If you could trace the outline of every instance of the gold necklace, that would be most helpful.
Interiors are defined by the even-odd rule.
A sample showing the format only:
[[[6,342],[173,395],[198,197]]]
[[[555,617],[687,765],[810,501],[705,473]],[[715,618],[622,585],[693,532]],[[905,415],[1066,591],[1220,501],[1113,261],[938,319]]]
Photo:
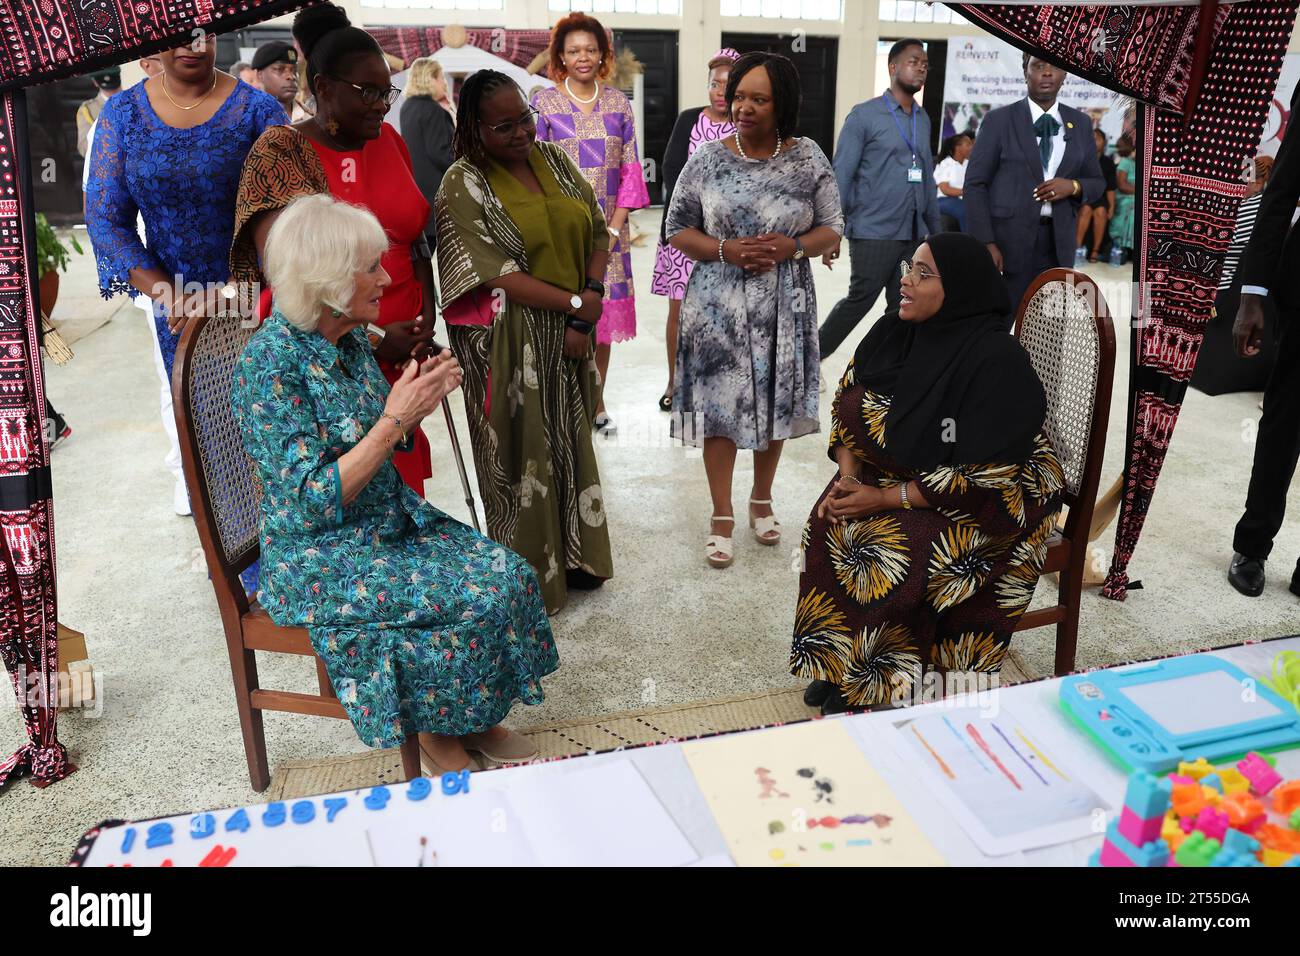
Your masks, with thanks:
[[[218,77],[214,76],[212,85],[206,93],[196,102],[192,105],[188,106],[183,106],[175,101],[170,95],[166,88],[165,74],[160,81],[162,90],[165,96],[174,107],[183,111],[189,111],[195,109],[202,104],[215,89]]]

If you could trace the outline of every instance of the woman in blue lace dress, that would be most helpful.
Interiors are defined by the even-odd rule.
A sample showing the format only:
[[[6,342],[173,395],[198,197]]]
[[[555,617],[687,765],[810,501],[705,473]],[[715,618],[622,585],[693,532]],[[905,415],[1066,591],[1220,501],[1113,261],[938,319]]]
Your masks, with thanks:
[[[418,731],[427,772],[464,769],[473,750],[501,763],[527,760],[537,752],[528,741],[499,725],[517,701],[542,702],[541,678],[558,668],[558,658],[536,574],[525,559],[435,509],[403,482],[391,459],[461,380],[461,368],[449,351],[407,365],[390,389],[364,334],[392,280],[380,262],[390,241],[372,213],[324,195],[296,198],[282,211],[267,237],[263,270],[276,293],[272,315],[248,343],[234,374],[232,405],[249,455],[257,463],[262,485],[261,600],[275,624],[305,627],[360,738],[370,745],[392,747]]]
[[[152,298],[155,329],[168,384],[171,377],[177,342],[185,318],[218,308],[219,291],[229,278],[228,257],[233,235],[235,198],[245,157],[262,131],[285,120],[284,110],[271,96],[215,69],[216,38],[214,34],[161,54],[163,72],[112,97],[104,106],[96,126],[86,191],[86,219],[105,299],[119,293]],[[177,473],[176,511],[188,513],[183,477]],[[164,390],[164,421],[170,416],[170,389]],[[145,225],[143,242],[138,231],[137,212]],[[244,578],[248,589],[256,580],[255,571]],[[249,292],[240,298],[244,303],[256,301]]]

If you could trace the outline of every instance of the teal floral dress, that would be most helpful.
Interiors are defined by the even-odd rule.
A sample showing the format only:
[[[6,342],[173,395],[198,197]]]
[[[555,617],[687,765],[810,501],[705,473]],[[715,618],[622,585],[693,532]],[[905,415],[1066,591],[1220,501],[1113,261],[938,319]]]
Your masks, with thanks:
[[[233,410],[263,485],[259,599],[276,625],[305,627],[361,740],[379,748],[398,745],[411,732],[457,735],[483,731],[503,720],[516,700],[538,705],[544,699],[540,679],[558,669],[559,659],[536,577],[527,561],[432,507],[404,484],[391,462],[386,462],[352,502],[344,506],[338,461],[381,417],[389,389],[360,328],[347,333],[336,346],[317,333],[298,330],[276,310],[249,342],[234,373]]]

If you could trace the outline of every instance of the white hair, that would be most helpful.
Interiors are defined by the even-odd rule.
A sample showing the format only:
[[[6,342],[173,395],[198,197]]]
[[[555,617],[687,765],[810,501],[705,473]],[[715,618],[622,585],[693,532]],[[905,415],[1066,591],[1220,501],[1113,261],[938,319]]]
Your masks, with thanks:
[[[369,269],[388,248],[389,240],[375,216],[366,209],[340,201],[326,193],[295,198],[279,214],[267,237],[264,253],[264,272],[274,291],[275,305],[288,321],[304,331],[315,331],[322,307],[345,312],[350,310],[355,288],[355,274]]]

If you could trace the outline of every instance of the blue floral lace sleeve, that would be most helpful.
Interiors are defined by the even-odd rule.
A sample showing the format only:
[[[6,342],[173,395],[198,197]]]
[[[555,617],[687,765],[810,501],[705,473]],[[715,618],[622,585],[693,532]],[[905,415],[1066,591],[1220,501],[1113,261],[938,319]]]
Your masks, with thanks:
[[[123,111],[114,108],[115,96],[104,107],[96,123],[85,198],[87,227],[97,265],[101,292],[106,299],[122,292],[134,297],[140,293],[130,285],[130,269],[135,268],[165,268],[161,261],[146,248],[138,231],[137,218],[139,211],[127,185],[124,144],[120,141],[122,130],[131,128],[123,123]]]
[[[264,533],[276,530],[273,526],[280,521],[293,524],[296,532],[319,530],[340,525],[343,519],[342,485],[337,459],[331,455],[325,425],[317,421],[303,369],[285,367],[274,349],[260,347],[255,335],[235,371],[232,395],[233,409],[241,428],[245,449],[257,465],[263,484]]]

